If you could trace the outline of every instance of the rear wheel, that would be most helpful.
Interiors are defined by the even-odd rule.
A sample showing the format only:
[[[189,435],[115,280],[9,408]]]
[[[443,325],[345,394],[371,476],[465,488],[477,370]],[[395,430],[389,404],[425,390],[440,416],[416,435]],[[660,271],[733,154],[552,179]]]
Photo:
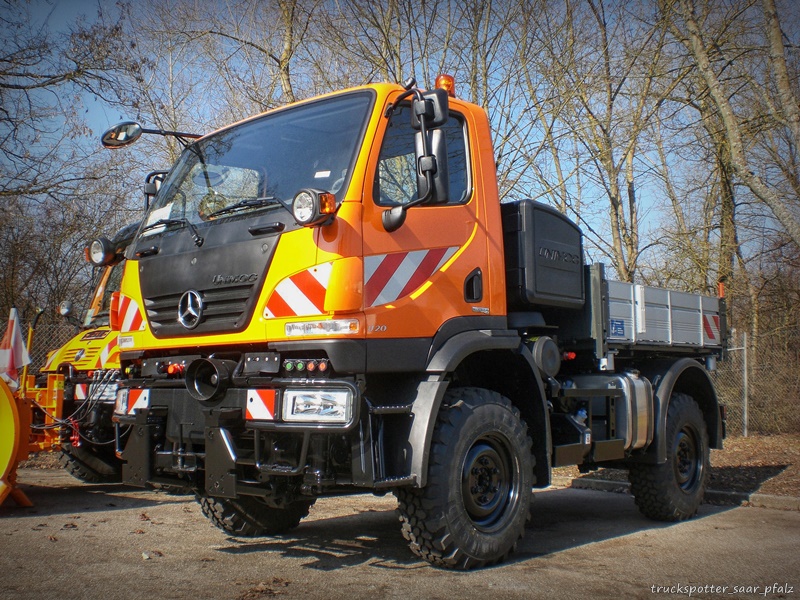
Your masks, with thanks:
[[[507,399],[492,391],[475,388],[460,388],[448,391],[433,434],[427,486],[421,489],[401,488],[396,491],[403,536],[408,540],[412,552],[434,565],[454,569],[470,569],[501,562],[512,552],[523,535],[532,494],[533,470],[532,442],[516,408]]]
[[[276,508],[269,506],[262,500],[256,497],[248,496],[232,499],[198,495],[196,498],[204,515],[216,526],[230,534],[241,537],[253,537],[273,535],[284,533],[298,526],[301,520],[309,514],[310,507],[314,504],[315,500],[300,500],[291,503],[282,508]]]
[[[121,483],[122,462],[114,454],[113,445],[96,446],[86,443],[76,447],[67,441],[61,445],[60,463],[72,476],[86,483]]]
[[[663,521],[679,521],[688,519],[695,515],[703,499],[709,468],[709,448],[708,435],[702,412],[697,404],[690,396],[683,394],[674,394],[668,410],[666,431],[667,459],[665,463],[657,465],[641,464],[632,465],[629,472],[631,491],[640,510],[646,517]]]

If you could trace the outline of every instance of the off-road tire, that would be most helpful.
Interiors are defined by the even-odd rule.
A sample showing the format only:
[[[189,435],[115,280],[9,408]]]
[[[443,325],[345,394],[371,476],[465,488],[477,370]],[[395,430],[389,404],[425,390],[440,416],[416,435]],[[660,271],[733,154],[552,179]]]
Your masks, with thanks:
[[[197,495],[196,498],[201,507],[202,512],[215,526],[232,535],[239,537],[252,537],[278,535],[286,532],[298,526],[301,520],[309,514],[310,507],[314,504],[315,500],[308,500],[296,501],[283,508],[272,508],[256,497],[244,496],[237,499],[232,499]]]
[[[662,464],[636,464],[631,466],[629,473],[632,494],[641,513],[654,520],[674,522],[689,519],[695,515],[703,499],[710,466],[708,433],[702,412],[692,397],[685,394],[673,394],[668,410],[666,427],[667,461]]]
[[[73,446],[70,442],[61,444],[61,454],[58,461],[72,476],[85,483],[97,484],[118,483],[122,481],[122,462],[107,448],[113,448],[113,446],[98,447],[85,443],[80,446]]]
[[[495,392],[477,388],[456,388],[447,392],[432,438],[427,483],[425,488],[399,488],[395,490],[402,533],[413,553],[436,566],[465,570],[502,562],[514,551],[530,518],[534,459],[531,452],[532,442],[517,409],[506,398]]]

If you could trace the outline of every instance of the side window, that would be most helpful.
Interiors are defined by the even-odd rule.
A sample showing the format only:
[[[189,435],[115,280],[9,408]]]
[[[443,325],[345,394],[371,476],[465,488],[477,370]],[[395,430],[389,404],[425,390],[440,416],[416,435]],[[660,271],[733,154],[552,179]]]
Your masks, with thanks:
[[[373,193],[374,201],[380,206],[392,206],[405,204],[418,198],[415,157],[414,135],[416,131],[410,126],[410,110],[408,106],[404,106],[394,112],[389,121],[379,158]],[[449,176],[449,196],[447,204],[462,204],[468,201],[470,195],[466,141],[466,128],[462,118],[451,111],[449,120],[443,127],[446,136]]]

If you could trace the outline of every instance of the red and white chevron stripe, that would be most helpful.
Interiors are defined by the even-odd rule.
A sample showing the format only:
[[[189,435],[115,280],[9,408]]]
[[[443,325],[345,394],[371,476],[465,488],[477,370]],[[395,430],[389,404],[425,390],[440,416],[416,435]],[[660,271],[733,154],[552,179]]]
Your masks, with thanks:
[[[275,404],[275,398],[276,394],[274,389],[249,389],[247,393],[246,420],[274,420]]]
[[[703,314],[703,324],[705,335],[705,343],[720,344],[720,319],[719,315],[707,315]]]
[[[136,409],[144,408],[148,408],[149,404],[149,389],[129,389],[128,407],[127,414],[132,415]]]
[[[325,298],[332,268],[332,262],[315,266],[283,280],[277,285],[266,305],[264,312],[264,318],[323,315]]]
[[[111,361],[119,362],[118,335],[113,335],[111,339],[102,350],[99,354],[96,362],[94,368],[99,369],[103,368]]]
[[[392,302],[403,296],[411,293],[422,285],[456,253],[459,247],[445,247],[435,249],[377,255],[365,257],[364,264],[364,285],[365,304],[369,307]],[[264,318],[323,315],[324,311],[324,303],[333,263],[325,263],[295,274],[279,283],[270,297],[264,310]]]
[[[456,253],[458,247],[435,248],[435,249],[377,255],[365,257],[364,264],[364,286],[365,305],[369,307],[385,304],[411,293],[422,285]]]
[[[141,309],[134,299],[120,293],[118,309],[120,327],[120,331],[125,332],[139,331],[144,328],[144,321]]]

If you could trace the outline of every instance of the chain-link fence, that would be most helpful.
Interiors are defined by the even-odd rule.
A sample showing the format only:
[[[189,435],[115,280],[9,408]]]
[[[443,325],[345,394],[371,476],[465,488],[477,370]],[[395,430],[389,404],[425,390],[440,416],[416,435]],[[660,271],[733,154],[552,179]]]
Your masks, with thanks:
[[[795,433],[800,432],[800,331],[794,331],[787,334],[778,334],[755,336],[739,333],[730,338],[728,358],[718,364],[718,370],[713,376],[721,402],[726,404],[728,435],[737,435]]]
[[[30,354],[31,362],[29,366],[29,373],[33,374],[39,371],[45,364],[48,352],[59,348],[78,333],[78,328],[64,320],[60,322],[39,324],[34,333]],[[27,327],[23,327],[23,331],[27,336]]]

